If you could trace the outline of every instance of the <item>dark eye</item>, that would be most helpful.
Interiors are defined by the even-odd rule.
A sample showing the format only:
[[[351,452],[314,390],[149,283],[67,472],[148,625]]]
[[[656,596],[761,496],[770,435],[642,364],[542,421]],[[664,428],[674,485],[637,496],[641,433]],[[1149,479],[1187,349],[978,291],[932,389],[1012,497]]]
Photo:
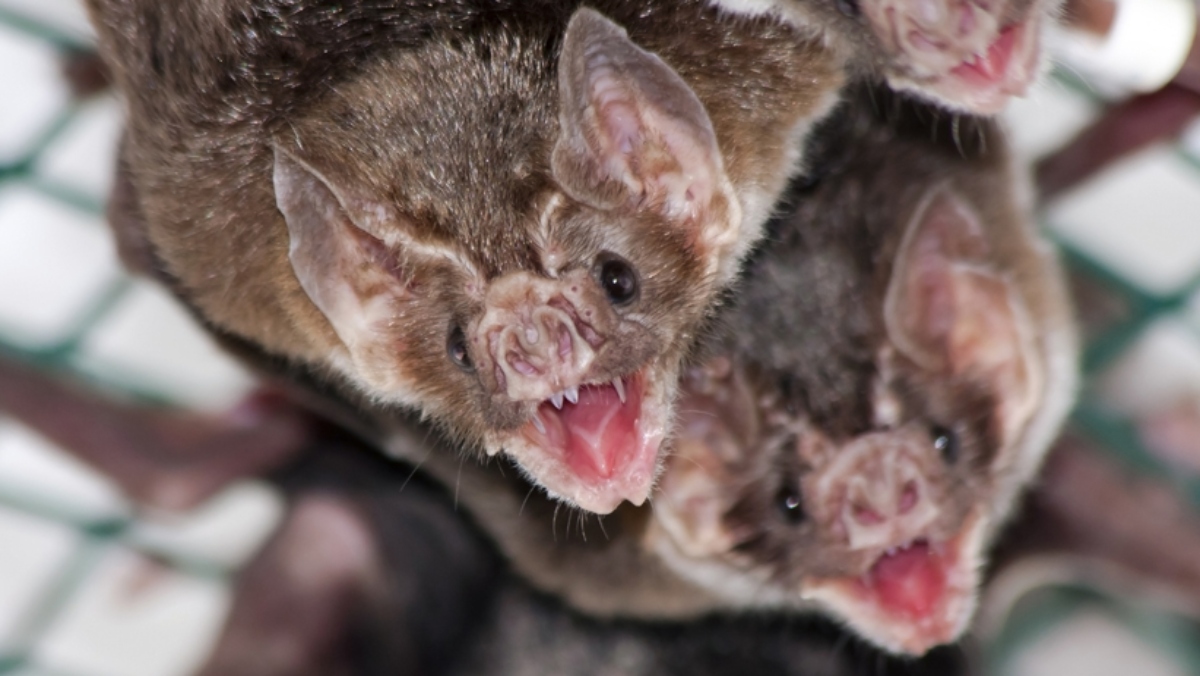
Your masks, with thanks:
[[[859,11],[858,0],[836,0],[836,5],[839,11],[849,17],[858,17]]]
[[[785,521],[791,525],[798,525],[804,522],[806,518],[802,497],[798,489],[792,485],[786,484],[781,487],[777,497],[777,505]]]
[[[598,281],[609,299],[614,305],[623,305],[632,301],[637,297],[639,290],[638,279],[633,267],[624,259],[614,254],[604,254],[597,261],[597,271]]]
[[[448,355],[451,361],[462,370],[471,373],[474,369],[467,346],[466,337],[461,327],[456,324],[452,327],[448,336],[446,346]]]
[[[960,444],[958,436],[952,429],[939,426],[935,426],[930,430],[934,448],[939,451],[942,457],[947,464],[953,464],[958,460],[960,453]]]

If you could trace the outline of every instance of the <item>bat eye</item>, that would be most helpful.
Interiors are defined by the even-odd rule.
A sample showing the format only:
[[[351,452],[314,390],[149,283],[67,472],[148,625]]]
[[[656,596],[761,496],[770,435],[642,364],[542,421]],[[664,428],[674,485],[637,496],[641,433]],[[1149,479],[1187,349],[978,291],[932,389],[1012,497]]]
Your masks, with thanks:
[[[624,259],[614,254],[606,253],[597,260],[597,274],[599,283],[610,301],[615,305],[623,305],[629,303],[638,297],[639,287],[637,276],[631,264]]]
[[[836,6],[840,12],[849,17],[857,17],[859,14],[858,0],[836,0]]]
[[[934,426],[931,430],[931,434],[934,448],[938,450],[945,462],[952,465],[958,460],[960,453],[960,444],[958,436],[952,429],[939,426]]]
[[[791,525],[798,525],[802,523],[806,520],[806,513],[804,509],[802,497],[798,489],[791,485],[785,484],[780,490],[777,496],[777,505],[785,521]]]
[[[448,356],[453,363],[465,372],[472,372],[474,369],[467,346],[466,337],[461,327],[456,324],[451,329],[448,336],[446,346]]]

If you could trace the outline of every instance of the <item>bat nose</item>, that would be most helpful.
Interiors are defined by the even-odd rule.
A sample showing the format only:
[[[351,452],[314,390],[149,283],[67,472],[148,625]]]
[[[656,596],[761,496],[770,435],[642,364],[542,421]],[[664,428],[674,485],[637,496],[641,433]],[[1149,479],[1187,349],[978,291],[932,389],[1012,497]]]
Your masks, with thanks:
[[[896,444],[872,444],[858,449],[846,449],[853,457],[839,465],[829,483],[829,496],[835,496],[837,516],[851,549],[886,548],[903,545],[919,537],[936,517],[937,507],[928,480],[917,461],[903,448],[896,448]]]
[[[560,393],[569,400],[588,376],[604,339],[587,319],[597,312],[578,292],[580,280],[551,280],[524,273],[511,275],[494,284],[488,295],[488,311],[476,330],[476,344],[484,348],[488,377],[484,383],[513,401],[542,401],[548,399],[561,404]]]
[[[492,358],[504,373],[508,394],[515,399],[544,399],[567,388],[580,384],[580,380],[593,360],[594,352],[589,344],[579,337],[577,329],[568,313],[552,307],[537,307],[520,313],[522,319],[499,329],[499,340],[490,341],[493,347]]]

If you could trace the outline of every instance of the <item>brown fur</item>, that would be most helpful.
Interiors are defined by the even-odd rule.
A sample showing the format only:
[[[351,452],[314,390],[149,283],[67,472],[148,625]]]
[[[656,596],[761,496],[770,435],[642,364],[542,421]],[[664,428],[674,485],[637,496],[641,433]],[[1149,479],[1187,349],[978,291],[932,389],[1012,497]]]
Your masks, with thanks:
[[[334,380],[347,380],[371,399],[385,398],[414,406],[461,442],[495,451],[527,420],[536,404],[499,395],[497,383],[458,369],[446,357],[446,333],[454,325],[473,326],[488,306],[484,285],[518,272],[555,277],[546,260],[555,257],[571,269],[588,269],[597,250],[618,250],[633,262],[644,285],[634,318],[651,335],[622,337],[587,379],[595,383],[632,372],[651,355],[658,355],[671,380],[717,290],[728,280],[799,159],[801,137],[829,106],[841,81],[840,66],[815,34],[768,19],[731,19],[695,0],[671,3],[607,0],[594,7],[628,29],[631,39],[672,66],[704,105],[745,219],[718,272],[699,264],[691,242],[652,209],[600,210],[564,195],[549,162],[559,132],[556,71],[559,46],[575,3],[457,1],[438,3],[289,3],[277,0],[165,3],[145,1],[92,0],[89,4],[104,56],[128,102],[129,124],[122,154],[121,201],[113,218],[125,251],[156,261],[159,275],[211,325]],[[371,234],[388,247],[383,268],[404,287],[376,344],[355,352],[300,286],[287,254],[289,237],[270,178],[277,151],[294,155],[338,189],[342,205],[360,205],[385,225]],[[434,262],[395,243],[401,239],[443,253]],[[355,293],[364,301],[384,287],[364,276]],[[555,199],[562,202],[544,233],[538,220]],[[470,346],[477,364],[486,364],[479,345]]]

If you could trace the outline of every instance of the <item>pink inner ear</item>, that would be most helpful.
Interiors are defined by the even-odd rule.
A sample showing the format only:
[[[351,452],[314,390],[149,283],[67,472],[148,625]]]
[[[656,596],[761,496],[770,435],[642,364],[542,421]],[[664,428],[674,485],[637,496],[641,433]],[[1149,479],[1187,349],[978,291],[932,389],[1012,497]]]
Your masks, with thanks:
[[[988,248],[978,217],[970,207],[945,186],[931,192],[919,207],[908,227],[898,252],[885,302],[885,321],[892,339],[908,357],[929,368],[944,368],[950,339],[963,310],[956,283],[955,266],[985,262]]]
[[[559,65],[561,133],[553,154],[553,172],[566,191],[578,200],[605,209],[627,206],[656,209],[670,220],[693,227],[707,226],[717,192],[727,180],[711,122],[701,102],[682,78],[657,56],[632,43],[621,28],[591,9],[580,9],[570,21]]]
[[[616,100],[608,102],[602,102],[597,105],[598,116],[603,122],[609,144],[621,158],[632,157],[634,149],[641,144],[642,126],[635,106],[625,100]],[[629,171],[628,166],[623,169]]]
[[[681,440],[677,449],[678,456],[673,458],[661,481],[655,503],[657,516],[680,550],[687,555],[699,557],[723,553],[734,545],[732,535],[724,524],[724,514],[728,507],[726,497],[732,490],[722,487],[730,481],[721,469],[713,451],[701,441]]]
[[[938,188],[917,212],[901,245],[885,304],[885,319],[891,339],[903,353],[926,369],[983,379],[995,393],[1002,423],[1009,433],[1024,422],[1030,403],[1035,400],[1037,351],[1032,345],[1034,330],[1016,284],[1007,277],[992,256],[980,219],[971,207],[947,188]]]
[[[274,179],[277,204],[286,221],[289,234],[289,258],[300,286],[333,327],[338,336],[356,358],[380,339],[377,327],[387,325],[394,310],[393,301],[408,296],[408,290],[399,278],[394,255],[383,241],[358,227],[355,218],[373,218],[382,209],[373,209],[370,204],[348,200],[342,191],[316,170],[282,150],[277,150]],[[360,214],[365,209],[372,212],[368,217]]]

